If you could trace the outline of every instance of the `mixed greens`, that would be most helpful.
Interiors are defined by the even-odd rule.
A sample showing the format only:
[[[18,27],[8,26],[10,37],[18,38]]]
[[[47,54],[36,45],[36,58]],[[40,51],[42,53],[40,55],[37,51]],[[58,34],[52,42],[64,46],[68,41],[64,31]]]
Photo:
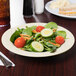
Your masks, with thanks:
[[[44,26],[40,25],[38,26],[34,26],[34,25],[30,27],[26,26],[26,28],[19,29],[19,28],[14,32],[10,39],[10,40],[16,47],[21,49],[24,50],[32,52],[43,52],[47,51],[52,52],[56,51],[56,49],[60,47],[65,41],[66,37],[66,32],[62,30],[58,31],[57,28],[58,30],[58,25],[54,22],[50,22],[48,23]]]

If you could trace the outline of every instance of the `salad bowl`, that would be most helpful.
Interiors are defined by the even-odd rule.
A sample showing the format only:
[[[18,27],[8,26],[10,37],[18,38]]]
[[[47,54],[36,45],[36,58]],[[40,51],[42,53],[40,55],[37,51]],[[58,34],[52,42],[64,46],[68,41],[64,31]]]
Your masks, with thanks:
[[[11,52],[22,56],[33,57],[45,57],[58,55],[63,53],[67,51],[69,51],[70,47],[71,49],[74,44],[75,40],[75,39],[72,33],[68,30],[60,26],[58,26],[58,30],[62,30],[66,32],[67,36],[66,34],[66,39],[64,44],[62,46],[61,44],[61,48],[60,46],[56,51],[51,53],[51,52],[48,51],[44,52],[30,52],[25,50],[25,51],[18,48],[14,46],[14,45],[10,40],[10,39],[12,35],[17,29],[17,28],[21,28],[19,29],[24,28],[26,27],[24,26],[32,27],[30,26],[36,25],[34,26],[42,25],[40,26],[44,26],[48,23],[30,23],[17,27],[9,29],[4,33],[1,40],[4,47],[10,51]]]

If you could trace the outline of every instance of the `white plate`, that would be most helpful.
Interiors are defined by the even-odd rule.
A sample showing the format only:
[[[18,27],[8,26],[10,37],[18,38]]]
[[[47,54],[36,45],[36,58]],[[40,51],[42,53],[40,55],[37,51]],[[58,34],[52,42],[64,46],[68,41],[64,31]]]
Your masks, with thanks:
[[[59,9],[52,9],[49,7],[52,1],[50,1],[46,3],[45,8],[49,13],[62,17],[69,18],[76,19],[76,16],[70,16],[62,15],[58,13]],[[76,3],[76,0],[70,0],[71,3]],[[56,0],[54,0],[54,1],[55,1]]]
[[[53,56],[63,53],[67,51],[73,46],[75,41],[74,37],[72,33],[66,29],[60,26],[58,26],[58,30],[62,30],[66,31],[67,35],[68,40],[67,38],[65,42],[60,48],[59,48],[55,51],[57,52],[52,53],[48,52],[40,52],[42,53],[32,52],[24,51],[17,48],[16,48],[10,40],[11,35],[14,33],[17,28],[17,27],[10,29],[9,29],[3,34],[2,39],[2,43],[4,46],[6,48],[10,51],[16,54],[24,56],[33,57],[44,57]],[[41,25],[43,26],[47,23],[28,23],[30,24],[25,24],[28,26],[29,26],[38,25],[36,26]],[[19,28],[25,28],[25,25],[22,25],[24,26],[20,26]]]

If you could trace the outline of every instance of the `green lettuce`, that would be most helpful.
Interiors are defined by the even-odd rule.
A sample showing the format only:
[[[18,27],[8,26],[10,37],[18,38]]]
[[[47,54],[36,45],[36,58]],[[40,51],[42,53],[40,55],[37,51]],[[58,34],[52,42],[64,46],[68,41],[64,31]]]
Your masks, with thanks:
[[[66,32],[64,31],[57,31],[57,36],[61,36],[65,38],[66,40]]]
[[[58,25],[54,22],[50,22],[43,27],[53,29],[55,28],[56,30]]]
[[[32,36],[32,30],[37,28],[35,27],[37,26],[31,26],[33,27],[28,27],[24,30],[23,30],[22,34],[24,34]]]
[[[17,40],[15,39],[19,37],[21,32],[20,32],[16,30],[12,35],[10,39],[10,41],[14,43],[14,41]]]

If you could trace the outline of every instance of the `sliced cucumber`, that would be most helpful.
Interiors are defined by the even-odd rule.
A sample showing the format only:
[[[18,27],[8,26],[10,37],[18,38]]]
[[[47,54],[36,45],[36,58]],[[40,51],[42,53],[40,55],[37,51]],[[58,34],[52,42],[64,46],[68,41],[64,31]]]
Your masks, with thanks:
[[[44,49],[43,45],[39,42],[35,41],[34,40],[31,44],[31,47],[33,51],[38,52],[42,52]]]
[[[44,37],[49,37],[53,34],[53,30],[52,30],[48,28],[45,29],[44,28],[41,32],[41,35]]]

